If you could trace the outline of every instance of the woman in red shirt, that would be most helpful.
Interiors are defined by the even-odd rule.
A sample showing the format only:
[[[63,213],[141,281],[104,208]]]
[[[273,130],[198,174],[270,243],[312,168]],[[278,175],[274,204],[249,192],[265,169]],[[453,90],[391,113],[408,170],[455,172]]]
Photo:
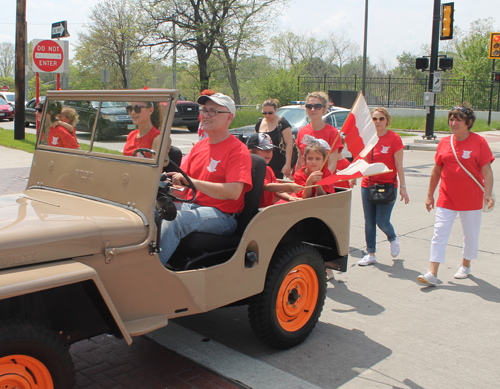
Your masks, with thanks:
[[[478,258],[478,241],[481,222],[483,203],[490,208],[495,204],[492,196],[493,178],[491,163],[495,159],[487,143],[483,137],[470,131],[476,118],[472,108],[461,106],[456,106],[448,114],[449,126],[453,135],[443,138],[438,146],[435,158],[436,163],[431,174],[426,207],[429,212],[434,208],[434,191],[441,180],[437,204],[434,234],[431,242],[430,265],[429,271],[425,274],[418,276],[418,281],[429,286],[436,286],[439,265],[444,262],[447,242],[456,217],[459,213],[464,237],[463,242],[463,257],[462,262],[454,278],[459,279],[466,279],[471,272],[470,268],[471,260]],[[481,188],[466,172],[463,167],[471,173],[482,186]]]
[[[373,149],[364,159],[369,163],[384,163],[392,172],[371,177],[364,177],[362,181],[362,186],[361,190],[365,223],[365,237],[368,254],[363,257],[358,263],[359,266],[366,266],[376,262],[376,227],[378,226],[385,234],[390,243],[390,248],[391,256],[395,258],[399,255],[400,249],[398,239],[393,226],[390,221],[394,203],[390,204],[373,204],[368,202],[369,186],[376,184],[394,184],[397,189],[399,179],[401,200],[408,204],[409,200],[408,194],[406,188],[403,166],[403,151],[404,147],[400,137],[397,133],[389,130],[387,128],[391,121],[391,117],[386,109],[378,107],[372,111],[372,118],[374,122],[379,140]]]
[[[300,151],[297,164],[294,171],[298,171],[304,164],[304,151],[306,144],[303,140],[306,135],[310,135],[317,139],[322,139],[326,141],[332,150],[328,159],[328,169],[332,172],[336,171],[337,160],[339,159],[343,147],[341,139],[336,128],[324,122],[322,118],[327,112],[329,106],[328,95],[324,92],[311,92],[306,99],[306,112],[310,120],[309,124],[301,128],[298,133],[296,143]]]
[[[134,102],[133,104],[126,107],[127,110],[133,122],[137,127],[137,129],[129,133],[126,143],[124,147],[123,154],[127,156],[134,156],[134,151],[140,148],[144,148],[157,151],[159,148],[160,136],[160,131],[155,128],[152,123],[152,116],[157,114],[157,110],[154,106],[152,102]],[[152,158],[151,153],[137,153],[136,156],[142,158]]]

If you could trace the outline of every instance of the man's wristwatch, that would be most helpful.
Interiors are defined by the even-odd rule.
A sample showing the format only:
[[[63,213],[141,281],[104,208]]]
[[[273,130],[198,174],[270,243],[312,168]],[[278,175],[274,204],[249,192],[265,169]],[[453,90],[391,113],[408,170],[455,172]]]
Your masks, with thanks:
[[[400,188],[406,188],[406,185],[400,185]]]

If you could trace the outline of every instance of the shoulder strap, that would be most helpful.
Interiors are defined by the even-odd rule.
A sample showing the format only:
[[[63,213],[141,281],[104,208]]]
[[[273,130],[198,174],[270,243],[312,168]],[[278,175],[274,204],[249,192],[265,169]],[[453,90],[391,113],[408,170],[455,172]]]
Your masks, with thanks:
[[[255,126],[255,132],[259,132],[260,126],[261,126],[262,118],[259,118]]]
[[[457,161],[460,166],[467,174],[472,179],[473,179],[476,184],[481,188],[484,193],[485,191],[485,190],[484,186],[480,184],[478,180],[465,168],[458,158],[453,142],[454,140],[454,135],[451,135],[450,145]]]

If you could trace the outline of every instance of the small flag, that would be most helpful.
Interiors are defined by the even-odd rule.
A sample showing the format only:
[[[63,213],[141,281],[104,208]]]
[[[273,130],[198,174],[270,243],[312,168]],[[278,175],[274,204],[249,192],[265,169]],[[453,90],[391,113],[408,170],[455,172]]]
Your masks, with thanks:
[[[354,160],[364,158],[373,147],[378,142],[378,138],[375,126],[372,119],[368,106],[361,91],[360,92],[341,130],[345,135],[344,140],[348,149],[351,153]]]

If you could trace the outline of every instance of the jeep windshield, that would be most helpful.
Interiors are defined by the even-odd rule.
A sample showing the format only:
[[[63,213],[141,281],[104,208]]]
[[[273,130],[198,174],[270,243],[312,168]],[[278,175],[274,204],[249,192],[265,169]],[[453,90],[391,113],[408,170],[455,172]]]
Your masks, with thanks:
[[[170,128],[174,115],[175,106],[178,92],[170,90],[128,90],[126,91],[51,91],[47,93],[38,136],[28,188],[36,188],[52,190],[132,207],[147,215],[151,214],[161,174],[170,145]],[[107,133],[106,137],[98,136]],[[96,108],[91,107],[95,102]]]

